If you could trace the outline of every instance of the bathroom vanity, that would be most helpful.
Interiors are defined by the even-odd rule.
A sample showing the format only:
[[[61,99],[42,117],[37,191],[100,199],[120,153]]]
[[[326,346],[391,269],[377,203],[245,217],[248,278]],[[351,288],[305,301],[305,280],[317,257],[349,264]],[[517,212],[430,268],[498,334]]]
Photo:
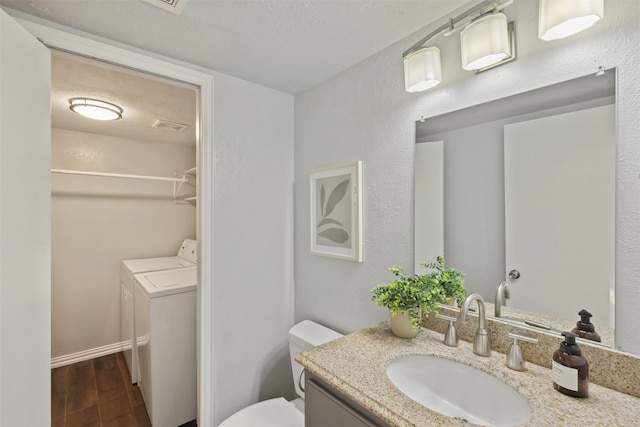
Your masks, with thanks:
[[[316,376],[312,374],[307,373],[305,383],[305,413],[306,427],[324,427],[329,426],[352,427],[387,427],[390,425],[385,423],[370,412],[329,385]]]
[[[471,344],[461,340],[459,347],[449,347],[443,344],[443,334],[430,329],[423,329],[416,338],[409,340],[395,337],[385,322],[370,328],[364,329],[300,354],[297,359],[307,370],[306,427],[331,425],[352,426],[383,426],[470,425],[465,421],[448,417],[433,411],[409,398],[393,385],[387,376],[386,369],[390,362],[402,356],[415,355],[427,355],[459,362],[494,376],[519,393],[527,402],[531,410],[531,416],[526,426],[551,426],[566,425],[599,426],[603,425],[636,426],[640,398],[591,383],[588,399],[576,399],[557,392],[552,388],[551,369],[528,362],[524,372],[513,371],[505,366],[505,354],[494,350],[490,357],[481,357],[473,354]],[[346,416],[337,425],[331,417],[335,412]],[[635,370],[640,370],[640,364],[636,364]]]

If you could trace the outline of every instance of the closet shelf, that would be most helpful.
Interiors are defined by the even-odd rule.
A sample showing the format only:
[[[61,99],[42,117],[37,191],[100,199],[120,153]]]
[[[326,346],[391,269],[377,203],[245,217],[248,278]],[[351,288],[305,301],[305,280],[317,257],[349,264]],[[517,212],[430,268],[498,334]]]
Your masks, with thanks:
[[[193,167],[174,177],[169,177],[142,175],[110,173],[86,171],[55,169],[51,169],[51,173],[77,175],[116,178],[147,180],[173,182],[173,198],[176,203],[186,203],[191,204],[197,201],[197,197],[188,194],[186,197],[181,197],[180,194],[185,184],[194,188],[196,187],[195,178],[197,175],[197,167]]]
[[[118,178],[135,179],[148,180],[167,181],[177,183],[188,183],[188,179],[185,175],[181,175],[176,177],[162,177],[158,176],[136,175],[129,174],[107,173],[99,172],[81,171],[73,170],[51,169],[51,173],[66,174],[79,175],[90,176],[109,177]]]
[[[174,182],[173,187],[173,198],[176,203],[182,203],[191,204],[197,202],[197,197],[190,195],[185,196],[181,197],[180,194],[183,189],[184,184],[188,185],[195,188],[195,182],[189,182],[190,178],[193,181],[197,175],[197,166],[187,170],[177,176],[184,178],[186,181],[178,182]]]

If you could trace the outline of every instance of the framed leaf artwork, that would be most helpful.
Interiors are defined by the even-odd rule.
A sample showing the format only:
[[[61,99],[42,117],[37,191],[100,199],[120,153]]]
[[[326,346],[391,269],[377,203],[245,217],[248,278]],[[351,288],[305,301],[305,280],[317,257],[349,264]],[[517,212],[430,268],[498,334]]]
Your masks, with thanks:
[[[358,161],[312,170],[310,174],[310,209],[311,253],[319,255],[354,261],[362,263],[362,190],[361,186],[362,176],[362,162]]]

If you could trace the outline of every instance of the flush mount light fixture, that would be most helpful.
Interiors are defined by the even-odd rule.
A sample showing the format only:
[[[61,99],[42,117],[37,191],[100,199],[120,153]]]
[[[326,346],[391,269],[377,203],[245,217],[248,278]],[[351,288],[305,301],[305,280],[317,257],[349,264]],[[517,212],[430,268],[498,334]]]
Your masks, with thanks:
[[[548,41],[565,38],[591,27],[603,17],[604,4],[604,0],[539,0],[539,14],[538,37],[543,40]]]
[[[72,98],[68,100],[72,111],[90,119],[106,121],[113,120],[117,120],[122,118],[123,109],[117,105],[104,101],[88,98]]]
[[[462,64],[463,69],[468,70],[479,70],[493,65],[502,61],[511,55],[510,39],[508,29],[508,21],[506,16],[502,13],[496,13],[483,16],[467,25],[460,33]]]
[[[441,73],[440,50],[436,47],[425,47],[418,50],[411,52],[405,56],[404,61],[405,88],[407,92],[417,92],[429,89],[439,84],[442,79]]]

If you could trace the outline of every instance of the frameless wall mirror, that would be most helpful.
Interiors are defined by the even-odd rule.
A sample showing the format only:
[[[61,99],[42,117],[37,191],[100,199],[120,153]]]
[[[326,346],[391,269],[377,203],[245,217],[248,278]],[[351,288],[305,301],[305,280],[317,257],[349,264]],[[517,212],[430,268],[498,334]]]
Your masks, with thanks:
[[[613,345],[615,277],[615,81],[616,71],[612,69],[528,92],[419,121],[416,130],[415,259],[430,261],[433,256],[433,242],[440,238],[435,230],[443,230],[441,247],[448,265],[465,272],[467,290],[480,293],[487,302],[494,302],[499,284],[504,280],[510,289],[502,317],[512,317],[514,321],[528,319],[556,331],[570,330],[579,319],[578,312],[585,309],[593,315],[592,320],[605,345]],[[441,183],[437,185],[424,185],[425,181]],[[423,149],[432,143],[432,149]],[[442,168],[434,167],[440,161]]]

